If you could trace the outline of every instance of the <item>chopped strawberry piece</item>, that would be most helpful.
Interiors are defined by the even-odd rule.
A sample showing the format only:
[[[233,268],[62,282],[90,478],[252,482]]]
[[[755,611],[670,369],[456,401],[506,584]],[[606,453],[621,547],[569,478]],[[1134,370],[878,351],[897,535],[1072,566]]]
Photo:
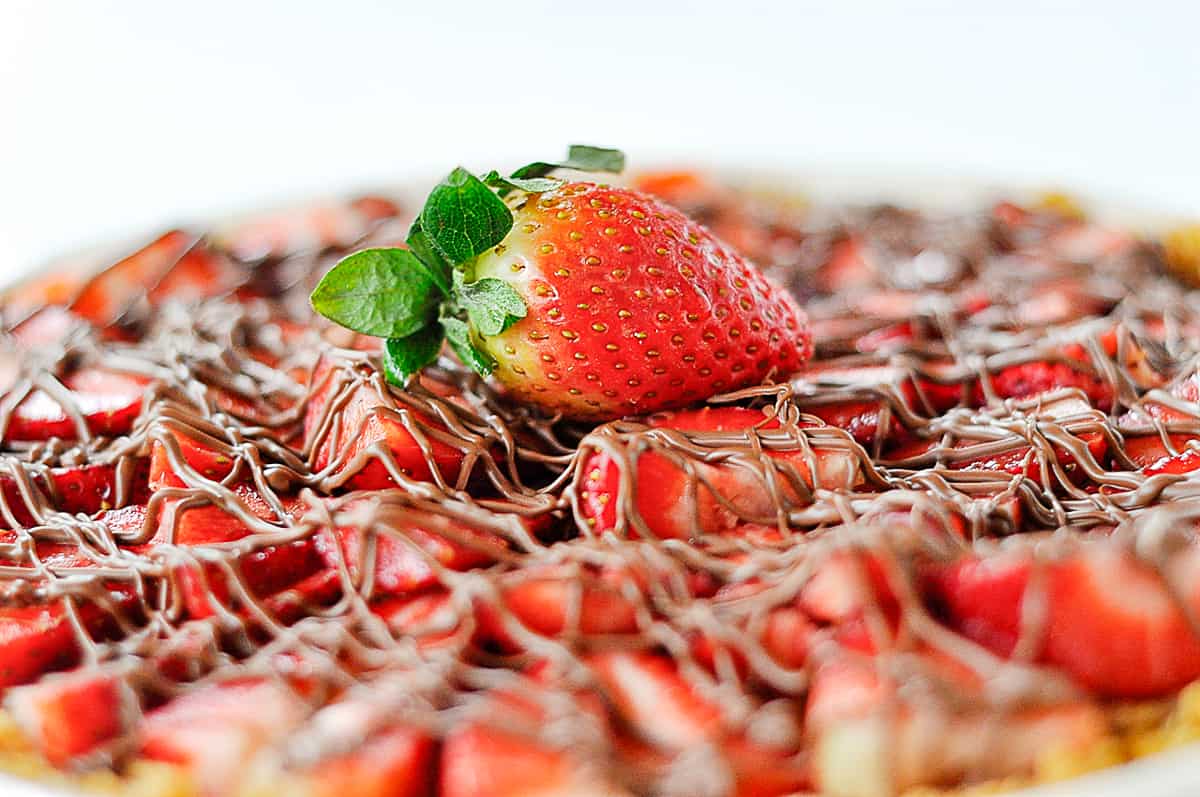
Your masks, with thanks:
[[[923,460],[936,453],[950,469],[993,471],[1023,476],[1035,482],[1042,479],[1041,452],[1030,445],[1019,445],[1014,437],[1003,450],[997,451],[987,437],[969,438],[964,436],[954,440],[948,449],[931,440],[916,440],[893,447],[888,453],[888,460],[896,464]],[[1047,398],[1045,405],[1028,399],[1023,411],[1041,421],[1060,425],[1082,443],[1093,461],[1103,464],[1108,452],[1108,439],[1097,429],[1099,422],[1089,422],[1090,406],[1082,401],[1069,398]],[[1050,447],[1054,455],[1072,481],[1083,478],[1075,453],[1063,444]]]
[[[25,735],[51,764],[62,767],[91,754],[130,729],[138,708],[136,697],[122,679],[104,671],[83,670],[46,677],[32,685],[13,688],[6,696],[5,707],[10,711]]]
[[[895,633],[900,617],[899,603],[878,558],[865,553],[837,552],[820,563],[813,576],[801,591],[798,604],[814,620],[835,626],[837,639],[843,646],[867,653],[874,653],[878,646],[875,631]],[[876,622],[882,625],[877,629],[873,627]]]
[[[77,660],[80,652],[74,630],[60,605],[0,609],[0,688],[29,682],[45,672],[71,665]]]
[[[712,738],[721,732],[721,714],[717,707],[699,695],[695,689],[678,671],[669,657],[646,653],[609,652],[593,654],[588,661],[603,690],[625,722],[644,740],[660,747],[682,749]]]
[[[327,759],[306,773],[312,797],[431,797],[434,793],[434,768],[436,749],[434,742],[428,735],[417,730],[401,727],[383,731],[366,740],[357,750]]]
[[[794,607],[784,606],[772,610],[768,618],[763,634],[762,643],[767,652],[780,664],[789,668],[800,668],[807,662],[812,643],[818,629],[804,612]]]
[[[1102,379],[1068,363],[1036,361],[1006,367],[991,376],[992,387],[999,398],[1026,398],[1058,388],[1079,388],[1086,394],[1092,406],[1105,412],[1111,408],[1114,396],[1112,387]],[[978,386],[974,397],[978,404],[984,403],[983,387]]]
[[[95,435],[113,436],[128,433],[140,413],[149,380],[138,376],[94,369],[85,369],[67,376],[62,383],[70,391],[71,410],[78,412],[88,433]],[[76,439],[81,433],[73,413],[44,391],[35,390],[16,405],[4,434],[5,439],[11,441],[35,441],[53,438]]]
[[[53,509],[71,514],[80,513],[90,515],[112,508],[123,497],[118,495],[121,478],[118,472],[120,466],[113,464],[102,464],[77,467],[52,468],[34,475],[32,480],[37,490],[46,498]],[[0,491],[18,523],[27,527],[34,522],[33,508],[22,495],[18,481],[4,474],[0,479]],[[128,477],[129,492],[124,498],[126,502],[141,503],[148,500],[146,460],[138,459],[132,463],[132,472]]]
[[[585,461],[579,493],[583,512],[597,533],[614,530],[627,501],[636,512],[636,517],[627,517],[629,535],[638,536],[648,530],[654,537],[686,539],[705,533],[717,534],[732,531],[741,520],[771,522],[779,511],[766,479],[754,470],[730,461],[706,460],[678,453],[701,479],[693,487],[685,469],[675,457],[652,449],[637,455],[633,497],[623,492],[621,466],[607,451],[598,450]],[[801,492],[813,487],[831,488],[852,486],[861,478],[856,457],[841,440],[825,444],[800,428],[796,434],[809,437],[809,446],[796,436],[783,447],[762,445],[784,502],[801,503]],[[661,414],[648,419],[652,427],[693,433],[690,439],[700,444],[710,432],[714,450],[725,444],[739,445],[736,434],[732,438],[722,433],[781,430],[778,420],[766,418],[760,411],[737,407],[723,407]]]
[[[589,635],[636,633],[638,625],[636,605],[621,591],[620,571],[609,571],[596,578],[551,568],[541,572],[522,574],[509,585],[502,587],[502,607],[495,607],[481,600],[476,607],[482,637],[508,650],[519,650],[522,646],[509,630],[506,612],[525,629],[544,636],[556,637],[563,634],[569,622],[568,612],[576,611],[575,621],[580,632]]]
[[[209,481],[222,481],[230,475],[236,463],[227,452],[227,444],[200,432],[185,432],[169,428],[166,435],[153,441],[151,448],[149,483],[152,490],[168,487],[188,487],[188,475],[185,468],[178,467],[175,463],[179,462]]]
[[[80,317],[60,306],[48,305],[40,309],[15,326],[10,333],[15,343],[23,349],[34,349],[49,345],[59,345],[88,324]]]
[[[1104,542],[1085,546],[1070,557],[1045,563],[1037,599],[1045,602],[1046,618],[1042,638],[1033,640],[1040,660],[1060,668],[1097,694],[1118,697],[1153,697],[1167,694],[1200,676],[1200,642],[1181,608],[1167,590],[1160,576],[1112,543]],[[1003,656],[1009,654],[1020,637],[1022,607],[1032,584],[1033,563],[1029,558],[1014,555],[994,561],[965,560],[934,576],[935,592],[955,627]],[[1194,565],[1197,557],[1190,553],[1185,564]]]
[[[873,283],[878,277],[876,268],[868,254],[862,241],[855,238],[844,238],[833,245],[829,258],[819,271],[818,277],[821,290],[826,293],[838,293],[864,287]]]
[[[881,439],[902,442],[910,438],[908,430],[900,420],[906,411],[925,417],[947,410],[960,402],[963,395],[963,385],[956,381],[949,364],[927,365],[938,379],[911,373],[905,369],[888,366],[870,366],[855,368],[830,367],[814,365],[798,376],[794,382],[799,389],[799,404],[805,412],[816,416],[828,424],[848,431],[860,445],[871,446]],[[845,400],[838,401],[809,401],[806,397],[815,387],[828,394],[828,388],[840,388],[846,392]],[[886,414],[891,421],[886,429],[880,430]]]
[[[249,487],[238,486],[233,493],[243,509],[228,509],[216,504],[189,504],[187,499],[167,501],[157,521],[157,529],[150,543],[156,545],[198,546],[236,541],[253,535],[256,531],[236,512],[247,511],[252,519],[269,522],[278,520],[270,504]],[[318,571],[323,565],[312,539],[301,539],[293,542],[260,547],[235,558],[236,570],[242,584],[253,596],[262,597],[283,591]],[[234,587],[224,569],[214,563],[199,567],[189,564],[175,568],[174,583],[184,606],[193,618],[212,616],[214,601],[227,605],[234,594]],[[295,512],[298,506],[293,498],[284,502],[285,512]]]
[[[196,244],[197,238],[178,229],[166,233],[145,247],[92,278],[83,288],[70,305],[72,311],[99,326],[105,326],[117,320],[135,300],[144,295]]]
[[[355,583],[360,583],[367,555],[373,557],[372,589],[377,593],[402,594],[427,587],[437,582],[439,568],[464,571],[490,564],[505,553],[507,546],[504,539],[490,532],[440,515],[414,510],[399,518],[396,524],[369,530],[353,526],[339,527],[316,537],[316,549],[328,567],[335,568],[344,561]]]
[[[305,704],[282,683],[270,680],[242,680],[204,687],[185,694],[146,714],[140,733],[140,753],[147,758],[182,765],[195,777],[206,794],[229,794],[254,753],[298,724],[308,712]]]
[[[441,760],[441,797],[622,797],[626,792],[599,780],[600,774],[583,768],[568,751],[552,747],[535,739],[479,724],[471,724],[453,731],[445,740]]]
[[[314,393],[310,396],[304,425],[306,445],[311,452],[314,472],[335,466],[331,477],[335,485],[358,489],[385,489],[396,484],[383,457],[389,458],[396,470],[417,481],[433,481],[433,468],[444,478],[454,482],[465,458],[463,451],[442,439],[447,431],[440,422],[393,399],[379,380],[363,380],[352,372],[339,370],[327,358],[319,363],[312,379]],[[414,434],[414,429],[425,439],[429,456]],[[357,384],[347,385],[348,380],[356,380]]]
[[[421,650],[432,649],[453,641],[460,630],[462,621],[452,605],[448,591],[436,589],[431,591],[412,595],[386,598],[371,605],[371,612],[381,618],[396,636],[414,639]]]
[[[1163,455],[1143,467],[1142,472],[1148,476],[1160,474],[1184,474],[1200,469],[1200,451],[1193,447],[1186,447],[1174,454],[1168,454],[1158,443]],[[1127,444],[1127,452],[1136,461],[1145,454],[1144,449],[1137,452],[1130,450]]]
[[[148,300],[154,305],[169,299],[187,301],[222,295],[234,290],[245,278],[245,274],[225,256],[203,245],[196,245],[182,255],[148,293]]]
[[[992,556],[980,559],[966,558],[948,567],[931,571],[928,577],[931,594],[951,618],[958,631],[1002,656],[1010,656],[1019,640],[1022,602],[1030,573],[1029,563],[1022,558]]]

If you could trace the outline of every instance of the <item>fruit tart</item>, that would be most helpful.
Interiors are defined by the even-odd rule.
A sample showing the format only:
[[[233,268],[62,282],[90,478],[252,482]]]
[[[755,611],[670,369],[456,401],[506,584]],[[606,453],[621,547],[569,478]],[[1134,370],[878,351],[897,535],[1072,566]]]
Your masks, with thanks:
[[[63,269],[5,292],[0,427],[0,769],[28,778],[113,794],[411,797],[763,797],[816,793],[853,797],[1024,786],[1113,765],[1200,737],[1200,297],[1172,273],[1188,251],[1088,220],[1064,199],[932,213],[890,206],[819,206],[685,171],[622,178],[619,151],[573,146],[564,161],[478,175],[456,168],[420,203],[373,195],[253,218],[208,231],[172,229],[103,269]]]

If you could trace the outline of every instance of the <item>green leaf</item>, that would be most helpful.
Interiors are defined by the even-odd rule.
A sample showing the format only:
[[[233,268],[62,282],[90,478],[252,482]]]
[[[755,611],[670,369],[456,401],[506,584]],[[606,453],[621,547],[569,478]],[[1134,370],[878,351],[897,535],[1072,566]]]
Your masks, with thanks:
[[[443,316],[441,320],[447,341],[463,363],[485,377],[494,370],[496,364],[492,357],[475,345],[471,338],[468,324],[461,319],[451,316]]]
[[[378,248],[360,251],[344,258],[324,276],[311,295],[312,305],[320,314],[356,332],[385,338],[404,337],[414,333],[434,320],[442,294],[429,269],[410,251],[397,248]]]
[[[461,265],[501,242],[513,225],[512,213],[500,198],[479,179],[460,167],[451,172],[430,194],[420,216],[420,225],[431,246],[453,266]]]
[[[567,160],[561,165],[565,168],[588,171],[619,173],[625,168],[625,155],[620,149],[594,147],[586,145],[570,145]]]
[[[594,147],[585,145],[570,145],[566,160],[559,163],[536,162],[527,165],[513,172],[511,177],[518,179],[543,177],[559,167],[578,170],[619,173],[624,169],[625,156],[620,150]]]
[[[460,304],[467,312],[471,323],[479,334],[486,337],[500,334],[515,322],[525,317],[528,308],[519,293],[509,284],[497,278],[485,278],[466,284],[459,277],[456,281],[456,294]]]
[[[417,373],[424,367],[437,359],[444,336],[444,331],[441,325],[435,322],[404,338],[389,338],[385,344],[383,362],[385,375],[388,381],[398,386],[404,386],[409,378]]]
[[[451,271],[451,265],[434,248],[428,237],[423,231],[419,218],[412,223],[406,243],[421,262],[428,268],[430,275],[444,295],[449,295],[450,291],[449,275]]]
[[[566,181],[557,178],[541,177],[528,178],[504,177],[494,170],[482,178],[483,182],[494,188],[500,189],[500,195],[504,197],[510,190],[519,190],[532,193],[538,193],[551,190],[561,185]]]

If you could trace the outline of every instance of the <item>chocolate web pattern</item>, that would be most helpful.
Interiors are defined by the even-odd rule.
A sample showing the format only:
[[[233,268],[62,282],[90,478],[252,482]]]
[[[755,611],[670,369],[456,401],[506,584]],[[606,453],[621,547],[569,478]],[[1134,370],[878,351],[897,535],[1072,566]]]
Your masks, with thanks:
[[[10,381],[0,407],[4,440],[0,600],[7,611],[52,606],[69,641],[25,675],[7,679],[14,711],[24,691],[73,679],[117,685],[120,728],[66,766],[121,766],[142,752],[142,720],[178,700],[219,689],[265,689],[282,709],[254,760],[302,776],[399,726],[445,740],[466,727],[491,727],[567,757],[597,793],[675,795],[771,794],[829,784],[827,719],[812,713],[814,677],[843,661],[867,668],[888,686],[868,717],[887,731],[875,748],[892,787],[969,782],[1030,771],[1038,716],[1082,716],[1103,725],[1105,701],[1040,660],[1047,597],[1034,574],[1009,659],[951,629],[923,579],[927,568],[969,556],[1024,550],[1038,563],[1069,561],[1099,536],[1159,573],[1171,595],[1187,592],[1171,562],[1194,551],[1200,492],[1184,474],[1146,468],[1145,444],[1181,458],[1200,427],[1194,399],[1178,389],[1196,374],[1198,298],[1167,276],[1155,247],[1109,229],[1010,207],[943,220],[893,208],[794,210],[753,195],[711,188],[677,198],[689,212],[758,261],[807,306],[816,334],[816,364],[790,381],[715,397],[709,404],[762,410],[755,428],[697,432],[633,418],[593,428],[539,416],[446,358],[405,391],[385,385],[374,344],[314,319],[305,301],[317,277],[346,251],[401,240],[407,219],[385,200],[365,199],[274,239],[253,225],[222,237],[188,238],[153,269],[154,287],[97,311],[93,293],[111,271],[76,290],[72,314],[11,298],[5,306]],[[665,669],[706,707],[702,733],[656,733],[604,669],[632,652]],[[801,615],[806,587],[835,570],[855,585],[860,639],[849,644],[835,618]],[[114,411],[83,405],[73,376],[98,369],[145,385],[125,429]],[[688,534],[656,534],[654,485],[638,478],[649,456],[666,463],[686,484],[673,510]],[[98,470],[105,505],[69,512],[55,474],[85,466]],[[47,400],[64,411],[63,430],[44,441],[20,432],[20,407]],[[199,258],[216,279],[199,290],[170,281]],[[420,577],[397,585],[375,561],[400,555]],[[597,502],[598,461],[616,468],[618,488]],[[921,724],[954,729],[984,754],[970,754]],[[537,592],[556,610],[531,612],[516,597]],[[1044,385],[1022,367],[1032,363],[1060,378]],[[238,532],[194,539],[215,524]],[[268,561],[292,564],[263,578]],[[1189,602],[1177,604],[1197,629]]]

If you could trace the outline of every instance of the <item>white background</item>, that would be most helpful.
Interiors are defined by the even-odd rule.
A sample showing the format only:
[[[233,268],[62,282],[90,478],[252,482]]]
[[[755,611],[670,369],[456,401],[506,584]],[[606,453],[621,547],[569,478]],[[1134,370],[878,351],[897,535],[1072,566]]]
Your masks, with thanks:
[[[924,2],[920,3],[594,2],[328,2],[48,2],[0,0],[0,277],[9,277],[47,256],[116,235],[255,203],[439,172],[460,160],[477,168],[557,155],[571,141],[623,146],[640,161],[670,159],[825,167],[847,165],[1042,181],[1096,191],[1135,203],[1200,214],[1200,16],[1194,2]]]

